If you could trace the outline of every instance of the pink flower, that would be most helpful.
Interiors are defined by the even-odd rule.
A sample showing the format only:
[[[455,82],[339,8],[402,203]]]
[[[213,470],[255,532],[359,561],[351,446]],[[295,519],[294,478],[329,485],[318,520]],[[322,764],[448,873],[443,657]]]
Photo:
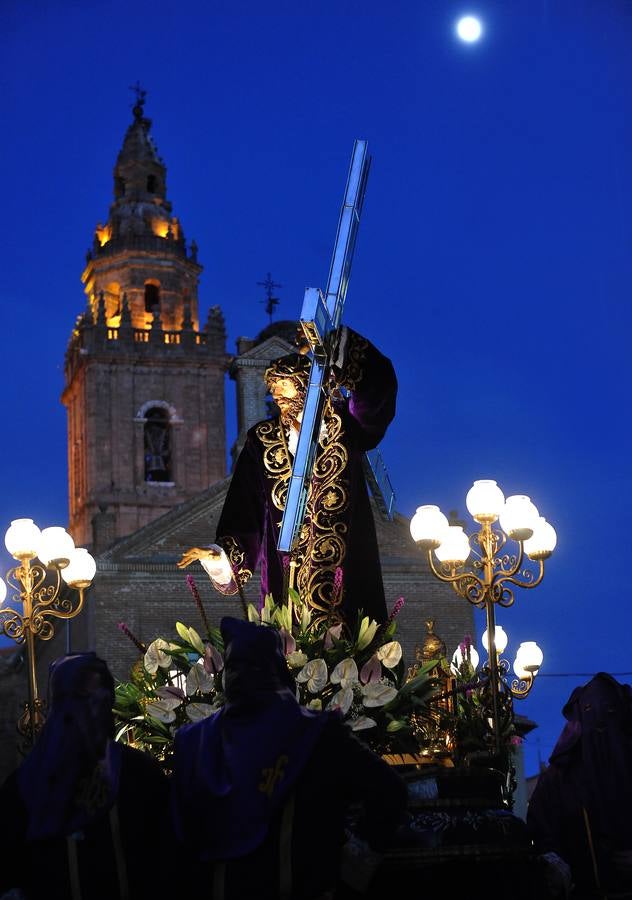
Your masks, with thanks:
[[[399,613],[403,607],[405,603],[404,597],[401,597],[396,600],[388,617],[388,623],[392,622]]]
[[[520,736],[514,735],[510,738],[510,744],[514,746],[519,746],[522,742],[523,739]]]
[[[288,630],[282,627],[278,630],[283,643],[283,652],[286,657],[291,653],[293,653],[296,649],[296,642],[292,634]]]
[[[132,641],[139,651],[139,652],[143,654],[146,652],[147,648],[143,643],[139,641],[131,631],[125,622],[120,622],[117,627]]]
[[[374,653],[370,659],[365,663],[360,672],[360,680],[362,684],[368,684],[378,682],[381,676],[381,664],[376,652]]]
[[[325,636],[324,643],[324,649],[331,649],[333,646],[333,639],[339,640],[341,635],[342,627],[342,623],[341,623],[327,629]]]
[[[340,601],[342,593],[343,583],[343,571],[341,567],[336,567],[335,571],[334,580],[334,593],[333,602],[336,606]]]
[[[188,574],[185,578],[190,589],[208,635],[210,633],[210,627],[200,596],[196,583],[192,575]]]
[[[211,644],[207,643],[205,647],[204,661],[203,662],[204,670],[210,675],[215,675],[222,671],[224,667],[224,662],[222,657],[218,650]]]

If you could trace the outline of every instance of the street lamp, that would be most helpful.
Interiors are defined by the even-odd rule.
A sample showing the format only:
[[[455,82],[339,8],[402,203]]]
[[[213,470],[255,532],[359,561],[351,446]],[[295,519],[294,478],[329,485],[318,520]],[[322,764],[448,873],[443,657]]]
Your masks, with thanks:
[[[506,679],[509,665],[499,658],[507,643],[506,634],[495,625],[495,606],[510,607],[514,602],[514,587],[529,589],[538,586],[544,577],[544,560],[550,556],[556,546],[556,535],[552,526],[541,516],[528,496],[516,495],[506,498],[494,480],[477,480],[465,496],[467,509],[479,527],[478,531],[468,536],[462,526],[450,524],[438,507],[430,505],[420,506],[411,520],[410,529],[413,538],[426,553],[431,571],[441,581],[450,583],[455,592],[476,607],[485,610],[488,659],[483,671],[487,678],[490,696],[489,710],[493,733],[494,751],[499,754],[501,748],[500,721],[500,692],[509,693],[510,697],[525,697],[529,692],[543,659],[542,651],[532,641],[521,645],[514,664],[514,671],[518,679],[509,685]],[[518,545],[514,550],[508,540]]]
[[[7,572],[6,583],[0,579],[0,626],[3,633],[18,644],[26,642],[29,682],[29,700],[18,723],[18,730],[25,739],[27,747],[32,744],[45,719],[44,702],[39,696],[36,675],[35,639],[50,640],[54,634],[53,619],[69,620],[77,616],[83,607],[85,590],[91,583],[96,572],[96,563],[87,550],[75,547],[72,537],[62,527],[54,526],[40,530],[31,518],[13,520],[5,536],[5,545],[8,551],[20,564]],[[7,584],[15,591],[10,599],[16,606],[2,606],[7,595]],[[65,591],[64,586],[71,588],[76,594]]]

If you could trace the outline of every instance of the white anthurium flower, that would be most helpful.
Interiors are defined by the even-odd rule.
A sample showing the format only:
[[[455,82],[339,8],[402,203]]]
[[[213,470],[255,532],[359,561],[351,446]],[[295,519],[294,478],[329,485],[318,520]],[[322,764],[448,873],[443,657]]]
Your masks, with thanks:
[[[160,699],[166,699],[176,698],[182,701],[187,698],[185,694],[177,685],[166,685],[157,689],[156,693]]]
[[[390,669],[395,668],[402,658],[402,649],[400,643],[397,641],[392,641],[380,646],[376,652],[378,658],[386,668]]]
[[[348,657],[337,664],[332,673],[330,679],[333,684],[340,684],[342,688],[351,687],[358,682],[359,678],[357,665],[354,659]]]
[[[181,700],[177,698],[164,698],[159,700],[151,702],[147,705],[145,713],[150,716],[165,724],[168,724],[175,721],[176,717],[174,710],[181,705]]]
[[[353,701],[353,691],[351,687],[342,687],[331,699],[327,706],[328,709],[339,709],[344,717],[349,711]]]
[[[309,661],[298,674],[296,677],[298,682],[306,682],[308,691],[313,694],[319,693],[326,686],[328,679],[327,667],[325,662],[322,658],[317,658]]]
[[[151,643],[147,649],[144,658],[144,666],[148,673],[153,675],[157,672],[158,668],[170,668],[172,661],[172,656],[167,652],[170,648],[170,644],[162,638],[158,638]]]
[[[360,716],[356,718],[348,721],[347,723],[350,727],[352,731],[357,731],[369,729],[378,726],[375,720],[369,717],[364,716]]]
[[[362,686],[361,691],[363,698],[363,703],[365,707],[381,707],[392,701],[396,697],[398,692],[396,688],[381,682],[376,682]]]
[[[210,716],[217,711],[219,707],[204,703],[195,702],[189,704],[186,708],[186,714],[190,721],[195,722],[200,721]]]
[[[367,617],[364,617],[361,622],[357,644],[357,650],[360,651],[366,648],[372,641],[378,628],[378,624],[375,620],[371,620]]]
[[[322,709],[322,700],[318,698],[311,699],[307,705],[307,708],[312,710],[321,711]]]
[[[206,672],[203,664],[203,660],[199,660],[195,665],[191,666],[186,679],[186,692],[187,696],[191,696],[197,692],[207,693],[213,689],[214,685],[214,681],[213,676]]]
[[[297,668],[305,665],[308,661],[308,657],[304,652],[299,650],[295,650],[287,655],[286,659],[288,664],[292,668]]]

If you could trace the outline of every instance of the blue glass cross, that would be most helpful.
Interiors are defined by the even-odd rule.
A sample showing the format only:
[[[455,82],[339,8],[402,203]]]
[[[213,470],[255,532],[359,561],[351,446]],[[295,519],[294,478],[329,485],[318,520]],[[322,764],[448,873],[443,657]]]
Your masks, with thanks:
[[[328,383],[330,364],[331,341],[327,339],[340,325],[348,284],[354,248],[370,165],[367,141],[356,140],[354,146],[325,294],[316,288],[306,288],[300,319],[300,323],[313,355],[304,409],[277,546],[280,552],[292,552],[300,534],[317,448]],[[378,504],[385,514],[392,519],[394,494],[379,452],[374,450],[366,456],[365,473]]]

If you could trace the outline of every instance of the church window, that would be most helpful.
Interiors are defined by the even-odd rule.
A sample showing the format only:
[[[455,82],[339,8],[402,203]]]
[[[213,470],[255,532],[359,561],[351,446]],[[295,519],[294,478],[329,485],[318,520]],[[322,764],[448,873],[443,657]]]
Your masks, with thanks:
[[[155,175],[150,174],[147,178],[147,184],[146,188],[148,193],[155,193],[157,190],[157,179]]]
[[[149,282],[145,284],[145,311],[149,313],[153,312],[154,307],[160,305],[160,288],[158,284]]]
[[[171,465],[171,429],[168,410],[155,406],[145,412],[144,437],[144,444],[145,482],[172,482]]]

